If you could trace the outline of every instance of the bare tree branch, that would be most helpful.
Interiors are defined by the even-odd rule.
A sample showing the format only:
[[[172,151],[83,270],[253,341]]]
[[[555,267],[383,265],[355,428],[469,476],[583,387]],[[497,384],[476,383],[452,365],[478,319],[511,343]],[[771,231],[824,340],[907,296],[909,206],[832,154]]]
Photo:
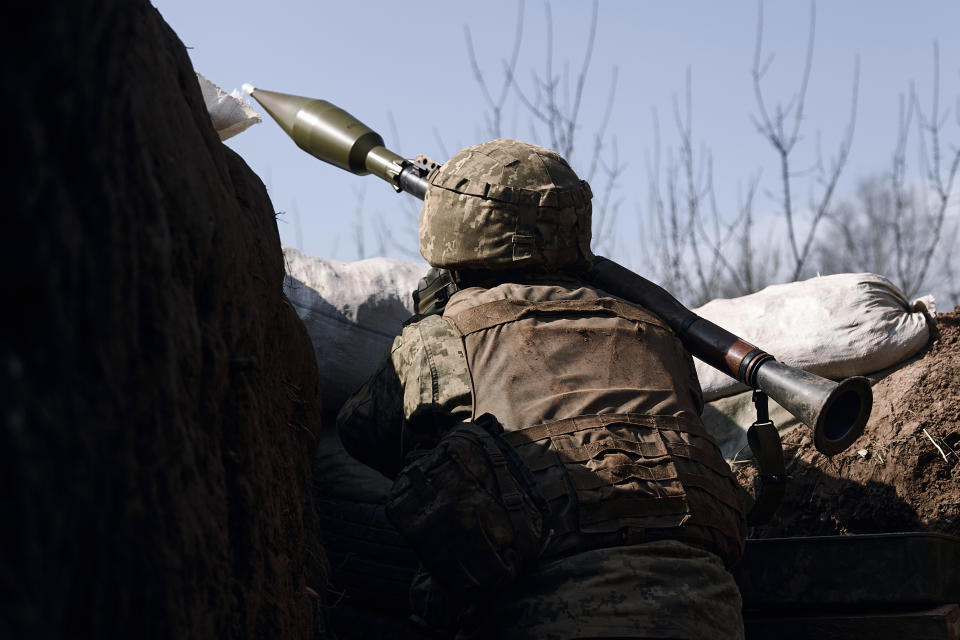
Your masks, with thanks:
[[[956,273],[952,263],[959,223],[950,224],[946,215],[954,196],[956,178],[960,168],[960,151],[954,145],[945,156],[943,139],[949,114],[940,110],[939,51],[934,44],[933,61],[933,80],[929,110],[923,110],[914,83],[910,84],[908,93],[900,96],[897,130],[889,174],[882,179],[863,180],[859,186],[857,206],[843,204],[832,222],[844,239],[844,246],[837,251],[828,246],[821,247],[822,260],[828,268],[839,270],[867,270],[893,275],[908,298],[922,293],[935,260],[942,261],[942,279],[937,283],[948,287],[948,296],[952,298],[956,289]],[[907,150],[914,125],[917,129],[918,171],[924,186],[908,184]]]
[[[810,253],[818,225],[827,213],[836,188],[837,183],[849,156],[856,121],[859,75],[859,58],[855,58],[850,114],[844,138],[841,142],[836,156],[833,162],[829,176],[824,180],[821,176],[821,183],[823,187],[823,193],[819,202],[811,207],[815,211],[797,264],[792,275],[793,280],[798,279]]]
[[[926,115],[914,95],[921,141],[929,137],[929,156],[930,164],[926,175],[935,200],[930,218],[929,242],[919,256],[920,266],[909,283],[908,289],[919,290],[926,278],[936,248],[940,240],[954,184],[960,165],[960,149],[955,148],[945,171],[943,165],[941,134],[948,115],[939,118],[940,84],[939,53],[938,43],[934,42],[933,49],[933,86],[930,113]]]
[[[495,138],[502,137],[502,111],[510,90],[511,80],[517,65],[522,38],[523,26],[524,2],[520,0],[518,4],[518,12],[517,23],[512,52],[510,58],[503,61],[505,77],[496,100],[492,94],[477,60],[469,25],[464,26],[465,36],[470,64],[475,80],[479,86],[490,111],[487,124],[489,134]]]
[[[757,33],[753,67],[751,72],[759,117],[754,115],[752,119],[760,134],[768,140],[777,153],[780,171],[781,195],[780,199],[793,263],[791,279],[796,280],[801,276],[815,242],[817,228],[827,213],[839,179],[848,158],[855,126],[859,80],[859,59],[855,60],[852,88],[851,113],[845,132],[829,171],[825,172],[822,163],[818,163],[817,175],[823,192],[818,199],[811,198],[812,217],[804,238],[799,240],[792,191],[791,154],[799,140],[814,51],[816,18],[815,4],[811,2],[808,39],[804,66],[798,90],[786,104],[778,103],[772,118],[762,91],[762,80],[771,63],[761,64],[763,40],[763,6],[761,1],[758,7]]]
[[[354,188],[355,203],[354,212],[352,219],[353,225],[353,232],[356,254],[361,261],[366,257],[364,237],[365,237],[364,220],[364,210],[365,190],[359,187]]]
[[[618,69],[615,65],[612,69],[612,76],[606,104],[600,124],[594,134],[594,141],[593,152],[589,169],[587,175],[587,180],[592,181],[597,169],[598,162],[600,161],[601,153],[604,147],[603,141],[615,101],[617,83]]]

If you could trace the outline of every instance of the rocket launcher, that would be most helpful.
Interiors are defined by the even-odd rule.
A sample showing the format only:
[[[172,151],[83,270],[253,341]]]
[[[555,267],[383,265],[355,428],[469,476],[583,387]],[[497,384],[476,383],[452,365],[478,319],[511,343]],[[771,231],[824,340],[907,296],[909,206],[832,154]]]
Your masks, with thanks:
[[[853,377],[835,382],[779,362],[770,354],[689,310],[664,289],[609,259],[598,257],[584,277],[597,287],[641,306],[660,316],[676,333],[688,351],[710,365],[755,389],[760,424],[766,420],[765,395],[773,399],[813,430],[815,447],[823,454],[833,455],[845,450],[862,434],[872,407],[872,389],[864,377]],[[406,159],[387,149],[381,136],[345,111],[326,101],[262,90],[245,84],[244,88],[264,108],[302,149],[321,160],[358,175],[373,174],[390,183],[396,191],[405,191],[423,200],[429,183],[426,178],[429,168],[425,163]],[[767,474],[767,481],[782,483],[783,461],[775,429],[765,437],[757,435],[752,427],[748,437],[762,469],[778,468],[779,474]],[[770,437],[776,437],[778,461],[763,463],[761,451],[771,451]],[[755,438],[766,438],[767,442],[754,442]]]
[[[360,176],[371,173],[391,184],[396,191],[405,191],[423,200],[428,184],[425,178],[427,171],[423,165],[406,159],[387,149],[381,136],[347,112],[326,101],[259,89],[244,84],[244,90],[255,98],[301,149],[323,161]]]

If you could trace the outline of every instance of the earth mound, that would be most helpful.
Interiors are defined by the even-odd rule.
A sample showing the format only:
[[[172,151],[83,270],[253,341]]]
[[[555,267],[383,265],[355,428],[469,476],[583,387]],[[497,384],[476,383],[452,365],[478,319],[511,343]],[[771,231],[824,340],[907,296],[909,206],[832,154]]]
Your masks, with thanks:
[[[786,497],[774,519],[767,525],[752,529],[751,538],[924,531],[960,535],[960,307],[937,316],[935,333],[924,352],[874,385],[874,407],[863,436],[844,452],[831,458],[816,452],[808,429],[796,429],[782,438],[789,477]],[[737,465],[738,479],[744,487],[752,487],[756,472],[752,465]]]

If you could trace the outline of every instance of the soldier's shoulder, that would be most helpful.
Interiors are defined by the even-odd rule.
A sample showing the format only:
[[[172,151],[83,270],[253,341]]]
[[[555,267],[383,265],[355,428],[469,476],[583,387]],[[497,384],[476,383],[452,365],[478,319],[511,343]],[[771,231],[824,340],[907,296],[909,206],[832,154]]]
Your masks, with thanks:
[[[411,337],[415,335],[424,336],[439,332],[445,333],[453,330],[448,322],[441,314],[430,314],[428,315],[415,315],[404,322],[400,338],[404,338]]]
[[[395,363],[401,361],[410,363],[422,356],[424,351],[432,353],[442,353],[448,351],[453,344],[459,345],[460,339],[448,320],[437,314],[422,316],[415,316],[404,324],[400,335],[394,340],[392,352]]]

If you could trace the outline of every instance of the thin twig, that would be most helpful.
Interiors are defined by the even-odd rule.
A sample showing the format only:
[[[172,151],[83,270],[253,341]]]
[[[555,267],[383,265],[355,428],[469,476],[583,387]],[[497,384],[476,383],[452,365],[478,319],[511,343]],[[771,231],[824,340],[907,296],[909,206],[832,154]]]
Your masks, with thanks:
[[[488,118],[488,131],[495,139],[502,136],[501,125],[503,107],[508,96],[519,55],[522,40],[524,5],[523,0],[518,3],[518,11],[517,24],[511,56],[503,61],[505,78],[496,100],[493,97],[478,63],[469,26],[464,26],[465,38],[470,65],[476,81],[490,109],[490,114]]]
[[[949,462],[948,458],[943,450],[936,442],[933,437],[929,434],[925,428],[923,428],[922,431],[938,451],[941,455],[945,461]]]

